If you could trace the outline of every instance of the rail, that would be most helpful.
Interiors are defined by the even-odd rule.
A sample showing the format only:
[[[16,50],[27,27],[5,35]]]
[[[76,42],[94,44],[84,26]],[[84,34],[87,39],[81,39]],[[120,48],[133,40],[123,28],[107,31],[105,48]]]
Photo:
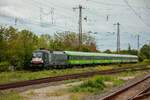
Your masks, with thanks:
[[[112,99],[124,92],[129,90],[131,88],[137,85],[138,84],[139,84],[146,80],[150,78],[150,75],[148,75],[146,76],[140,80],[137,81],[131,84],[130,84],[123,88],[118,90],[118,91],[112,93],[100,99],[101,100],[114,100]],[[146,93],[148,90],[149,92],[150,87],[145,87],[147,88],[142,91],[136,94],[135,96],[128,98],[128,100],[136,100],[145,96],[148,96],[150,94],[148,93],[150,92]]]
[[[85,78],[96,75],[102,75],[113,74],[122,72],[131,70],[136,71],[141,70],[145,70],[150,69],[150,68],[137,68],[129,67],[127,68],[123,67],[125,68],[120,68],[108,70],[98,71],[90,72],[86,72],[82,73],[74,74],[59,76],[51,77],[43,78],[32,80],[30,80],[18,82],[4,84],[0,84],[0,90],[4,90],[13,88],[17,88],[26,86],[39,84],[53,82],[61,81],[66,80],[72,79]]]

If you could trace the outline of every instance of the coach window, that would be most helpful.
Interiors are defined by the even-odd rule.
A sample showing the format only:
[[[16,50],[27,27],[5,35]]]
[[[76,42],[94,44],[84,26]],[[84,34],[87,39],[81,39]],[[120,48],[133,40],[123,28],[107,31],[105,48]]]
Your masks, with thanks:
[[[71,60],[72,60],[72,56],[68,56],[68,59]]]

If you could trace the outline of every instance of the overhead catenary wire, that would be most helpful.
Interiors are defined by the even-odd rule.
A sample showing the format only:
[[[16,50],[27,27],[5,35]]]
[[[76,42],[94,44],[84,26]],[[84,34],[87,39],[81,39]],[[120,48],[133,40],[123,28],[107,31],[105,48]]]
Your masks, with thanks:
[[[34,9],[36,7],[36,8],[39,8],[42,7],[43,9],[49,10],[51,7],[55,7],[55,8],[62,8],[62,7],[54,6],[53,4],[52,6],[49,4],[48,3],[42,3],[35,0],[31,1],[30,3],[32,3],[31,5],[34,5]],[[68,19],[68,18],[73,20],[71,14],[68,14],[68,13],[71,13],[72,11],[66,13],[65,12],[59,12],[59,13],[55,12],[55,14],[59,15],[59,16],[63,16],[66,17]],[[46,14],[46,13],[43,12],[42,10],[42,14]],[[48,13],[47,14],[48,14]]]
[[[74,19],[74,22],[77,20],[72,18],[74,17],[71,12],[73,11],[69,10],[68,9],[68,8],[63,6],[63,5],[58,6],[60,5],[58,4],[52,3],[51,4],[48,0],[44,2],[36,0],[32,0],[34,1],[31,1],[31,10],[33,6],[33,8],[35,8],[39,9],[40,2],[41,3],[42,3],[41,5],[44,10],[45,8],[45,12],[42,12],[43,16],[45,16],[43,15],[47,16],[49,12],[51,7],[57,8],[56,9],[57,11],[54,13],[59,15],[56,16],[59,17],[59,18],[56,19],[59,19],[60,18],[60,20],[64,19],[65,18],[64,24],[65,23],[67,23],[67,26],[65,24],[65,27],[62,23],[62,25],[58,23],[55,25],[48,24],[45,28],[52,27],[57,27],[56,30],[59,29],[66,30],[64,29],[68,30],[66,29],[71,30],[69,29],[74,30],[71,28],[76,28],[75,27],[74,23],[73,23],[74,27],[72,27],[72,24],[68,24],[68,23],[73,22]],[[104,10],[106,9],[110,6],[115,7],[113,6],[122,7],[128,7],[127,5],[118,3],[112,3],[102,2],[97,0],[97,4],[99,5],[102,4],[100,5],[105,5],[107,6],[100,10]],[[92,23],[91,28],[94,26],[92,25],[98,25],[94,23],[97,22],[98,21],[101,22],[99,21],[101,20],[97,19],[94,18],[95,14],[93,13],[91,14],[92,11],[97,13],[97,16],[102,17],[99,15],[102,15],[101,12],[97,11],[89,10],[91,11],[86,14],[92,15],[91,16],[91,20],[92,20],[96,21],[93,23]],[[40,24],[39,23],[39,21],[35,20],[37,19],[31,18],[27,21],[32,21],[29,23],[32,23],[36,25]],[[112,19],[117,19],[117,20],[119,19],[115,17],[117,16],[116,15],[115,13],[114,16],[112,15],[109,17],[113,20],[109,20],[107,23],[109,24],[111,23],[110,21],[114,20]],[[139,12],[138,14],[135,8],[140,8],[140,6],[139,7],[135,5],[132,5],[132,7],[139,16],[140,16]],[[105,12],[109,14],[111,13],[111,11],[112,9],[111,9],[107,11]],[[141,7],[142,9],[146,9],[149,10],[149,8]],[[101,7],[97,6],[96,5],[96,9],[98,9]],[[61,9],[63,9],[63,12],[59,11]],[[94,1],[92,0],[87,0],[90,1]],[[144,21],[144,18],[141,19]],[[106,14],[104,17],[106,18]],[[118,14],[117,17],[120,17],[119,16]],[[91,23],[90,21],[87,22],[90,23]],[[143,25],[142,23],[141,27]],[[89,18],[87,19],[89,20]],[[109,21],[110,23],[108,23]],[[144,23],[146,23],[145,21]],[[93,29],[89,29],[91,30]],[[35,1],[37,2],[34,2]],[[110,13],[109,12],[110,10]]]
[[[129,7],[127,5],[121,4],[117,3],[119,4],[114,3],[110,3],[99,1],[91,0],[87,0],[96,4],[99,4],[109,6],[113,6],[117,7],[115,6],[120,7]],[[146,9],[150,9],[149,7],[137,6],[135,5],[131,7],[135,8],[139,8]]]
[[[146,23],[145,22],[142,18],[135,10],[129,3],[127,0],[124,0],[124,1],[128,6],[134,13],[143,23],[144,24],[148,27],[150,28],[150,25]]]
[[[36,2],[36,5],[34,5],[38,8],[42,7],[44,9],[48,10],[52,8],[56,8],[58,7],[49,6],[42,3],[41,5],[40,2]],[[65,16],[69,18],[73,17],[71,16],[69,15],[71,14],[67,14],[68,12],[67,13],[61,12],[57,13],[56,11],[55,14],[59,14],[61,16]],[[47,13],[41,12],[46,15],[47,14],[48,16],[48,13]],[[34,2],[33,1],[33,3],[34,3]]]
[[[119,4],[114,3],[110,3],[99,1],[91,0],[87,0],[94,3],[98,5],[103,5],[110,6],[114,7],[112,6],[123,7],[124,7],[132,9],[135,15],[139,18],[141,22],[149,28],[150,28],[150,25],[144,21],[141,17],[134,9],[135,8],[139,8],[140,9],[141,8],[146,9],[150,9],[150,8],[146,7],[142,7],[134,5],[134,6],[129,5],[125,4],[127,5],[121,4],[117,3]],[[141,13],[144,14],[144,13],[145,12]],[[128,4],[129,4],[129,3],[128,2]],[[130,7],[129,8],[129,6],[130,6]]]

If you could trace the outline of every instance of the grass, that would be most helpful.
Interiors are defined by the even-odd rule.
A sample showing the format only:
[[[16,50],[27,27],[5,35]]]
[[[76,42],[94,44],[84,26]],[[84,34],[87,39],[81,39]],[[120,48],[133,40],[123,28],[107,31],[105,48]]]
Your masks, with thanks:
[[[95,76],[91,78],[89,78],[79,85],[78,86],[74,86],[68,89],[69,92],[67,93],[71,93],[70,98],[72,100],[86,100],[87,96],[97,95],[103,93],[103,92],[108,90],[113,87],[122,85],[125,81],[121,79],[117,78],[119,77],[115,75],[108,75],[110,76],[103,75],[105,76],[100,75],[102,76]]]
[[[98,95],[105,92],[105,91],[109,91],[111,88],[122,85],[126,80],[122,79],[123,76],[123,78],[128,77],[133,77],[133,78],[139,75],[145,74],[147,73],[139,71],[135,72],[129,71],[128,72],[118,73],[120,74],[108,75],[100,75],[85,79],[82,79],[82,82],[79,84],[74,85],[65,89],[61,89],[57,91],[51,92],[47,92],[46,96],[54,96],[58,97],[60,96],[69,95],[70,99],[71,100],[87,100],[85,99],[87,96]],[[32,95],[31,96],[35,95],[36,97],[36,95],[32,90],[28,95],[28,96]],[[9,98],[10,97],[9,95],[11,94],[8,94]],[[72,82],[74,81],[70,81],[68,82]],[[18,98],[18,97],[19,96],[15,97]],[[17,100],[16,98],[15,100]]]
[[[69,90],[72,92],[85,92],[89,93],[87,92],[94,93],[100,92],[103,91],[107,86],[108,88],[108,84],[104,84],[107,83],[112,83],[112,86],[116,86],[120,85],[124,83],[124,81],[116,77],[112,76],[96,76],[94,77],[89,79],[85,81],[80,85],[79,86],[75,86]]]
[[[64,75],[69,74],[80,73],[90,71],[96,71],[105,70],[112,69],[120,67],[120,65],[114,65],[100,66],[101,65],[94,67],[75,68],[61,69],[57,69],[45,70],[33,72],[31,71],[23,71],[7,72],[0,72],[0,84],[8,83],[13,82],[21,81],[26,80],[38,79],[39,78],[50,77]],[[123,64],[125,65],[121,65],[121,67],[127,67],[132,65],[130,64]],[[135,65],[137,65],[136,63]]]
[[[34,72],[24,71],[7,72],[4,72],[0,73],[0,77],[1,81],[0,79],[0,84],[4,83],[13,82],[25,80],[28,80],[41,78],[53,76],[63,75],[68,74],[79,73],[84,72],[89,70],[90,68],[89,69],[85,68],[81,69],[82,68],[78,69],[65,69],[59,70],[55,69],[51,70],[46,70]]]
[[[95,76],[91,78],[85,79],[79,79],[79,81],[83,81],[84,82],[79,85],[74,86],[66,90],[58,91],[46,94],[48,96],[59,96],[69,94],[71,100],[84,100],[84,98],[90,95],[95,94],[99,94],[104,92],[105,91],[109,90],[113,87],[118,86],[123,84],[126,80],[123,80],[122,77],[135,77],[139,75],[146,74],[146,72],[136,71],[138,72],[129,71],[127,72],[123,72],[118,74],[110,75],[103,75]],[[84,68],[75,68],[71,69],[55,70],[57,69],[43,71],[33,72],[22,71],[14,72],[6,72],[0,73],[0,82],[4,82],[16,81],[32,79],[41,77],[54,76],[66,74],[78,73],[86,71],[99,70],[106,70],[113,67],[114,65],[110,66],[106,66],[106,69],[104,68],[105,66],[92,67]],[[12,91],[8,92],[0,92],[0,100],[22,100],[25,98],[21,96],[20,96],[18,92]],[[64,83],[76,82],[78,80],[69,80]],[[31,92],[27,95],[37,95],[33,92]]]
[[[140,63],[144,64],[150,64],[150,59],[146,59],[142,62]]]
[[[110,88],[122,85],[126,80],[122,79],[123,76],[124,78],[127,77],[127,78],[130,77],[132,78],[133,77],[141,75],[146,74],[146,72],[136,71],[138,72],[129,71],[127,72],[123,72],[118,74],[112,75],[100,75],[92,77],[85,81],[81,84],[77,86],[72,87],[69,91],[76,93],[78,92],[93,93],[98,93],[108,88]]]
[[[78,86],[74,86],[68,89],[69,93],[70,93],[71,91],[72,95],[70,95],[70,99],[73,100],[87,100],[85,99],[89,96],[90,98],[90,96],[99,95],[108,91],[114,87],[119,86],[120,86],[126,82],[128,80],[126,80],[122,78],[127,78],[132,77],[132,78],[147,74],[147,72],[139,71],[136,72],[130,71],[126,72],[124,72],[112,75],[103,75],[95,76],[91,78],[89,78],[79,85]]]
[[[118,67],[117,65],[111,65],[107,66],[102,66],[92,67],[76,68],[61,69],[57,69],[45,70],[33,72],[29,71],[23,71],[7,72],[0,72],[0,84],[8,83],[13,82],[26,80],[39,79],[37,78],[51,77],[56,76],[69,74],[80,73],[90,71],[106,70],[115,68],[119,68]]]
[[[105,87],[104,81],[99,77],[95,77],[93,78],[92,78],[82,83],[81,85],[73,87],[71,90],[73,92],[96,92],[100,90],[103,90]]]
[[[12,91],[8,92],[0,92],[0,100],[23,100],[23,97],[20,96],[18,92]]]

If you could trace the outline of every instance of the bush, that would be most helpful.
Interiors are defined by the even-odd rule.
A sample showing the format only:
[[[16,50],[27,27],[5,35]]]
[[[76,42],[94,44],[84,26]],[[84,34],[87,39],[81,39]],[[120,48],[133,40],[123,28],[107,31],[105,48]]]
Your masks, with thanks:
[[[0,71],[9,71],[10,63],[5,61],[6,62],[0,62]]]
[[[150,64],[150,59],[146,59],[142,62],[145,64]]]
[[[105,87],[105,85],[102,79],[100,78],[102,77],[97,77],[99,76],[92,78],[86,81],[80,85],[78,86],[73,87],[71,91],[74,92],[92,92],[90,93],[94,92],[97,92],[103,90]]]

